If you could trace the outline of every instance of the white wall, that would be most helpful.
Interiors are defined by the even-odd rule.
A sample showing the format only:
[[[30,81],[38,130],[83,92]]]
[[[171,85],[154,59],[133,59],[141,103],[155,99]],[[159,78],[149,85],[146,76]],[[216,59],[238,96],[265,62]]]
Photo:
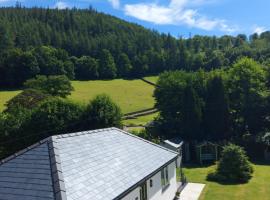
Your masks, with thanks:
[[[151,178],[147,181],[147,185],[148,197],[149,200],[173,200],[175,196],[175,194],[177,190],[176,171],[176,164],[174,160],[172,163],[168,165],[168,172],[170,185],[169,186],[166,190],[162,191],[161,180],[161,172],[159,172]],[[152,178],[153,184],[152,188],[151,186],[150,188],[150,181]]]
[[[162,191],[161,180],[161,172],[159,172],[149,179],[147,181],[147,186],[148,200],[173,200],[175,196],[176,190],[177,192],[176,172],[176,164],[174,160],[173,162],[168,165],[168,171],[169,181],[170,183],[166,190]],[[121,200],[135,200],[137,196],[139,200],[140,200],[140,187],[138,187],[127,195]],[[153,185],[150,188],[150,180],[152,180]]]
[[[138,197],[138,200],[140,200],[140,187],[137,187],[136,189],[131,192],[121,200],[136,200],[136,197]]]

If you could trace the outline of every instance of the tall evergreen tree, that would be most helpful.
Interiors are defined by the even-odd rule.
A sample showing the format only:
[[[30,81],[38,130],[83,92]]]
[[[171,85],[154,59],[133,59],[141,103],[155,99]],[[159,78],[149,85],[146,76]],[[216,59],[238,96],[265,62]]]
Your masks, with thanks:
[[[102,50],[99,61],[100,62],[99,66],[99,70],[100,78],[107,79],[112,79],[116,77],[117,75],[117,70],[114,59],[109,50],[103,49],[105,50]]]
[[[191,84],[188,84],[184,91],[183,109],[182,114],[182,118],[183,134],[186,140],[192,140],[201,139],[201,135],[202,111],[201,103],[198,96],[194,90]]]
[[[122,77],[127,77],[131,75],[132,67],[131,63],[128,57],[125,53],[121,53],[119,57],[118,68],[118,75]]]
[[[207,95],[205,104],[204,115],[204,127],[205,135],[208,139],[217,140],[225,138],[229,130],[229,111],[228,100],[226,92],[224,86],[223,81],[221,77],[215,76],[215,77],[210,80],[209,80],[207,88]]]

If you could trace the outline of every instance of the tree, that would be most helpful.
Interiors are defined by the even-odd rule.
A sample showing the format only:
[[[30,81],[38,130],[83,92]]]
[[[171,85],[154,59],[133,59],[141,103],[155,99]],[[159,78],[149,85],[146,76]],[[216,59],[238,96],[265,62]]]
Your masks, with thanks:
[[[0,27],[0,53],[10,48],[14,45],[11,37],[7,29],[7,24],[5,24],[1,22]]]
[[[36,59],[32,53],[28,51],[26,52],[21,51],[23,50],[17,49],[12,49],[4,53],[3,66],[4,73],[2,82],[3,81],[5,86],[7,86],[20,87],[27,79],[32,78],[40,72],[40,70]]]
[[[245,131],[247,127],[252,134],[259,132],[264,129],[264,122],[266,109],[267,97],[268,95],[266,83],[266,74],[263,68],[258,63],[251,59],[247,58],[242,58],[235,63],[228,71],[227,83],[228,91],[230,102],[230,107],[232,111],[232,115],[234,124],[234,130],[236,130],[240,133]]]
[[[112,101],[110,97],[106,95],[97,95],[90,103],[87,107],[83,117],[83,124],[86,130],[87,129],[95,129],[99,128],[116,127],[120,127],[121,125],[121,118],[122,116],[120,107]]]
[[[98,69],[99,71],[98,61],[95,59],[89,56],[83,56],[77,60],[76,61],[76,67],[75,71],[76,75],[76,78],[80,80],[90,80],[97,79],[99,76]]]
[[[229,129],[229,110],[228,99],[223,82],[222,78],[220,76],[216,76],[211,79],[208,82],[207,90],[207,94],[204,111],[204,129],[205,135],[208,139],[217,140],[223,139],[227,136]]]
[[[194,90],[190,82],[188,84],[184,91],[183,110],[179,112],[183,113],[182,114],[182,123],[181,123],[183,127],[183,139],[192,140],[198,140],[202,139],[201,130],[202,116],[202,112],[201,103],[198,96]]]
[[[23,128],[25,129],[24,134],[29,135],[36,134],[30,137],[28,143],[29,141],[34,142],[39,140],[47,136],[55,134],[65,133],[71,131],[75,131],[79,129],[80,120],[83,113],[84,108],[81,106],[68,100],[59,98],[52,98],[45,101],[41,104],[34,110],[28,123],[25,124]]]
[[[131,63],[128,57],[125,53],[121,53],[119,57],[118,68],[118,75],[121,77],[129,77],[131,73],[132,67]]]
[[[213,172],[208,175],[208,179],[216,181],[225,182],[230,182],[237,183],[248,182],[248,180],[252,177],[253,169],[243,148],[233,144],[228,144],[230,145],[225,146],[222,152],[222,155],[220,160],[218,163],[216,171],[213,174]]]
[[[102,50],[99,61],[100,64],[99,69],[100,78],[108,79],[112,79],[116,77],[117,75],[117,69],[115,64],[114,59],[110,52],[108,50],[104,49],[105,50]]]
[[[25,82],[25,86],[32,89],[39,90],[49,95],[63,97],[65,97],[71,94],[71,92],[73,89],[71,83],[67,77],[63,75],[55,76],[48,76],[48,77],[40,75],[33,79],[31,79]]]

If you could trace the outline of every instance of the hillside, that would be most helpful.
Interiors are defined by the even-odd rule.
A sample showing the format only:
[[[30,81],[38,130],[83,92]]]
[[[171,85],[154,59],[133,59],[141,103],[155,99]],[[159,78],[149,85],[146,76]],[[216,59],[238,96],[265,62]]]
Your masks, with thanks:
[[[270,61],[270,32],[265,32],[260,35],[254,34],[249,37],[243,34],[234,37],[226,35],[218,38],[214,36],[196,36],[186,39],[178,39],[168,34],[161,34],[138,25],[124,21],[113,16],[98,12],[92,8],[86,9],[68,9],[64,10],[37,8],[23,8],[19,6],[13,8],[0,8],[0,49],[0,88],[9,87],[13,88],[21,86],[24,81],[39,74],[48,75],[64,74],[71,79],[80,80],[88,80],[139,77],[158,74],[164,71],[181,69],[189,71],[195,71],[202,68],[207,71],[218,68],[231,66],[239,57],[245,56],[250,57],[263,64],[268,65]]]

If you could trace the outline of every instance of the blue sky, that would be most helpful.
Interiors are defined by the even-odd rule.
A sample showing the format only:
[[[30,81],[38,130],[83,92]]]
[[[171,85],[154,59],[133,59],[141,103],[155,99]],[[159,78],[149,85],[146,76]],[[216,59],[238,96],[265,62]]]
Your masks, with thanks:
[[[73,7],[86,8],[90,5],[98,10],[144,26],[148,28],[157,30],[160,32],[170,33],[175,36],[179,36],[188,37],[190,33],[193,35],[197,34],[204,35],[216,35],[218,36],[227,34],[234,35],[241,33],[249,35],[255,32],[259,33],[270,29],[270,11],[269,13],[270,4],[270,0],[258,0],[254,1],[240,0],[20,0],[22,5],[28,7],[36,6],[49,7],[53,8],[57,7],[61,9],[68,7]],[[16,0],[0,0],[0,6],[8,6],[15,5]]]

